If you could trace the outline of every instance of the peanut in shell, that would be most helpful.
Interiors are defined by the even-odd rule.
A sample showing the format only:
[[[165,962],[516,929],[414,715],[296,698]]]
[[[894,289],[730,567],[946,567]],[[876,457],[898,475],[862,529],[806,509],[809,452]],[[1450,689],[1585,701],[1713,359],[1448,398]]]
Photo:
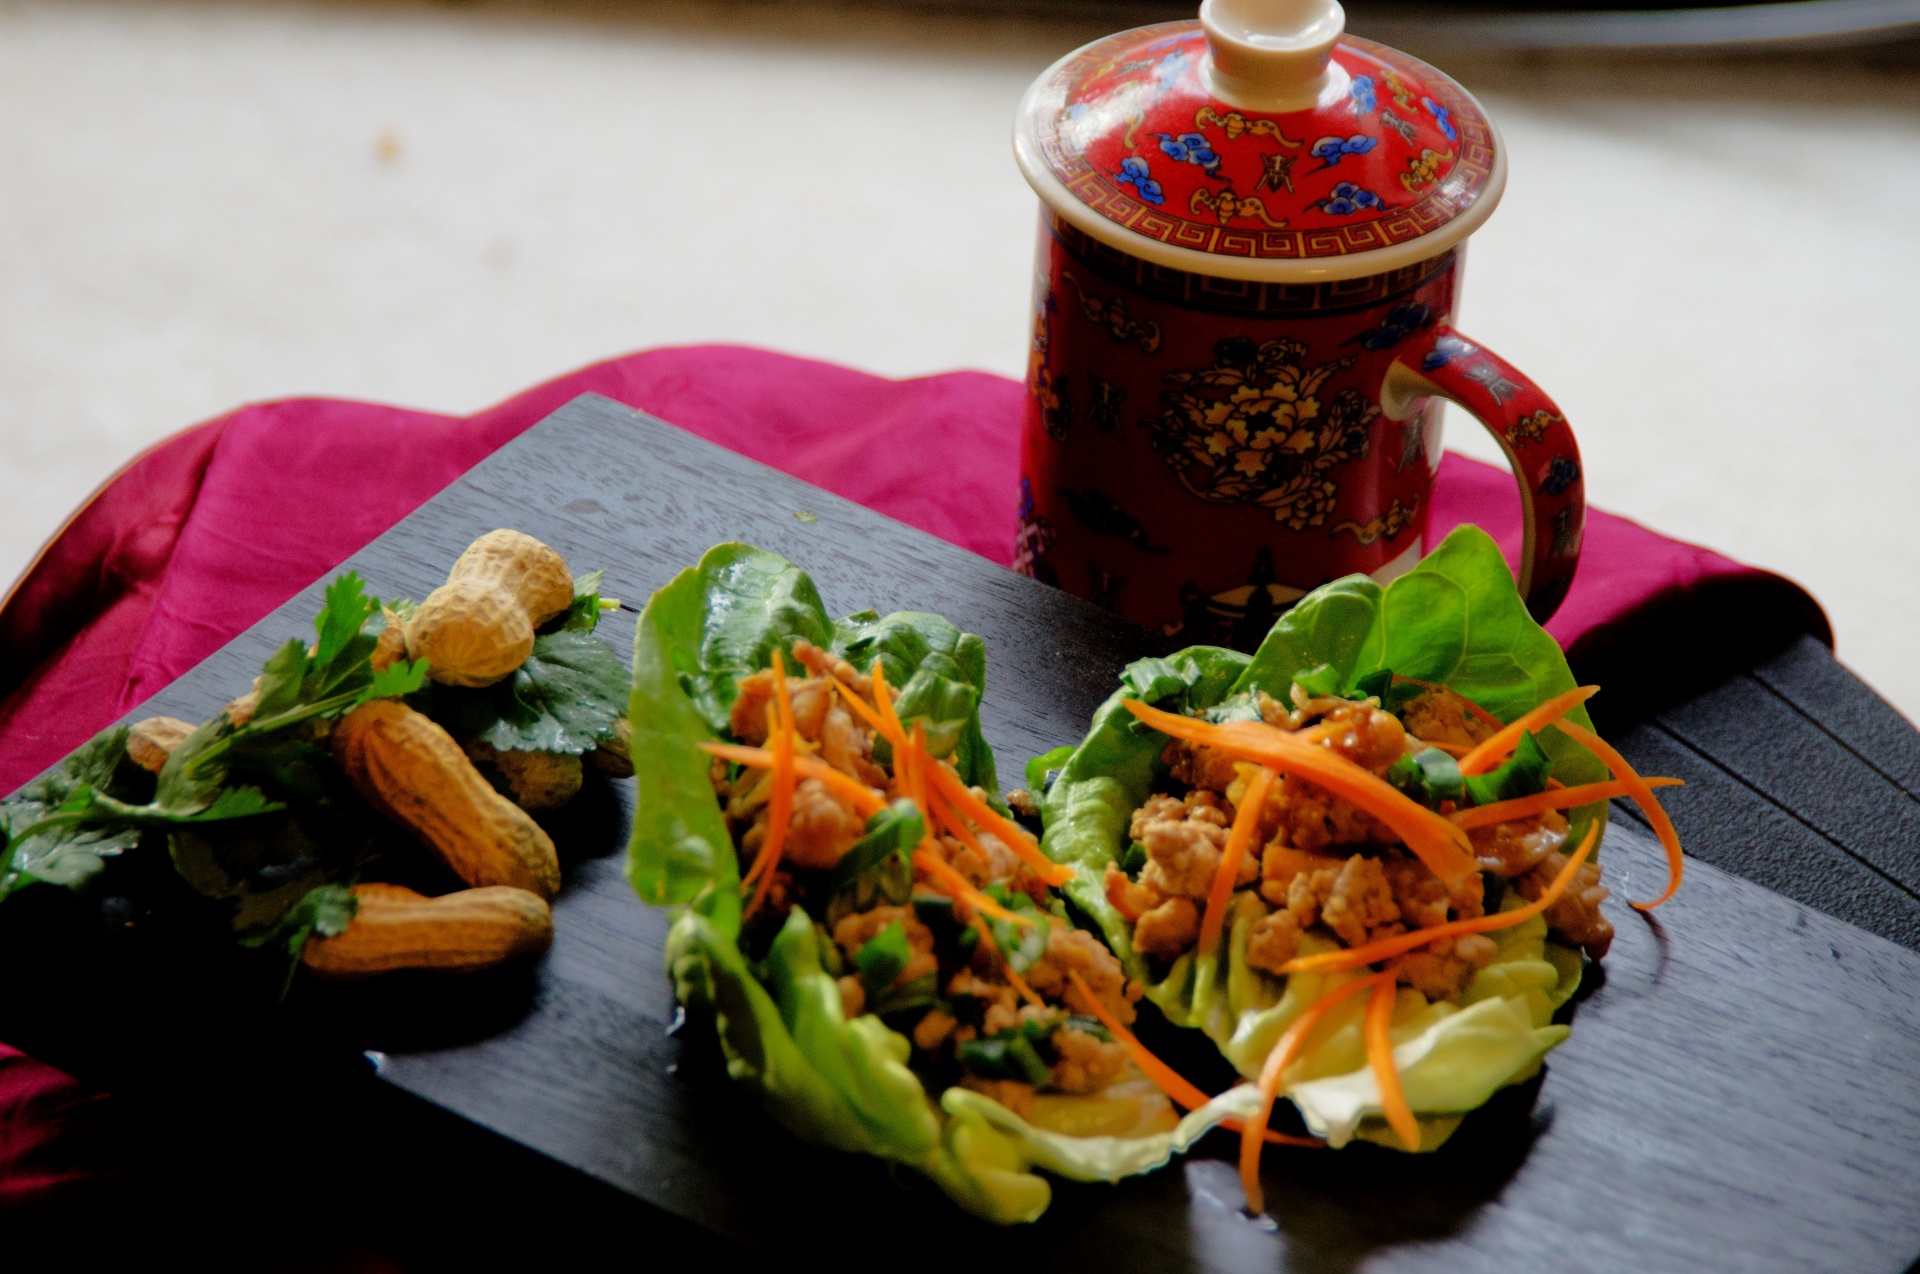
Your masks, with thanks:
[[[532,653],[535,633],[525,611],[509,592],[485,581],[465,580],[441,586],[422,603],[406,626],[405,641],[408,657],[428,660],[428,677],[443,684],[468,687],[490,686],[515,672]]]
[[[319,976],[333,978],[369,977],[406,968],[454,973],[480,971],[545,951],[552,943],[552,915],[546,901],[524,890],[507,887],[482,887],[433,898],[397,885],[370,883],[353,887],[357,912],[344,934],[309,939],[301,960]]]
[[[470,886],[512,886],[551,900],[560,886],[559,864],[552,841],[524,810],[494,790],[444,728],[401,702],[392,699],[371,701],[340,718],[329,739],[333,756],[356,790],[377,810],[410,830]]]

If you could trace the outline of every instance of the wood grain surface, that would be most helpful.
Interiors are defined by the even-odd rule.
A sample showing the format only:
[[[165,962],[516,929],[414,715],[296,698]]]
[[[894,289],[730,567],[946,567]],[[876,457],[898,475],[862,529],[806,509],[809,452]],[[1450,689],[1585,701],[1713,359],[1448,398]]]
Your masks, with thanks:
[[[1627,819],[1617,819],[1604,850],[1619,939],[1540,1081],[1500,1095],[1435,1156],[1404,1157],[1373,1149],[1269,1154],[1270,1223],[1243,1217],[1230,1140],[1217,1135],[1167,1171],[1114,1188],[1059,1185],[1048,1217],[1009,1241],[962,1217],[926,1185],[875,1162],[818,1151],[783,1133],[724,1076],[708,1023],[678,1021],[660,956],[668,917],[637,902],[621,873],[630,783],[594,785],[556,833],[567,862],[552,954],[522,982],[448,991],[446,982],[310,995],[303,1013],[335,1042],[371,1050],[379,1077],[361,1098],[414,1121],[381,1152],[401,1164],[428,1138],[544,1179],[573,1236],[619,1243],[637,1261],[650,1242],[699,1241],[724,1254],[844,1256],[850,1234],[931,1267],[996,1265],[1123,1270],[1901,1270],[1920,1249],[1920,938],[1920,814],[1911,791],[1920,763],[1914,732],[1820,652],[1798,650],[1622,737],[1636,764],[1693,781],[1670,800],[1695,856],[1684,891],[1651,921],[1627,910],[1623,899],[1656,894],[1665,870],[1657,847]],[[714,542],[737,537],[787,555],[815,576],[830,611],[935,609],[988,639],[989,679],[982,721],[1009,787],[1028,756],[1077,738],[1121,666],[1157,642],[1104,612],[603,399],[582,398],[503,449],[347,563],[381,596],[425,596],[472,537],[511,525],[557,546],[577,569],[606,568],[605,593],[638,603]],[[319,582],[140,710],[203,719],[244,686],[276,643],[307,628]],[[1155,1040],[1199,1068],[1207,1053],[1169,1031]],[[625,648],[634,616],[621,612],[602,631]]]

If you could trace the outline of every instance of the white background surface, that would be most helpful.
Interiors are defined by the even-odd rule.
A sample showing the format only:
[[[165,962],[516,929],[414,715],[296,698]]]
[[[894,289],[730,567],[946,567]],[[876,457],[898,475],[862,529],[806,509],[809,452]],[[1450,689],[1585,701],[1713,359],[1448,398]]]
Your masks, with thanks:
[[[1032,76],[1109,25],[740,3],[515,5],[20,2],[0,0],[0,578],[11,578],[92,487],[147,442],[248,400],[313,393],[465,413],[579,364],[649,345],[715,340],[760,344],[900,376],[967,367],[1022,374],[1034,204],[1008,152],[1010,112]],[[1546,385],[1579,429],[1594,503],[1802,580],[1828,607],[1845,660],[1912,716],[1920,716],[1920,672],[1909,637],[1920,625],[1920,455],[1910,381],[1920,358],[1920,71],[1853,60],[1454,60],[1447,62],[1503,126],[1514,169],[1506,203],[1474,241],[1461,324]],[[1496,454],[1456,415],[1451,444],[1487,459]]]

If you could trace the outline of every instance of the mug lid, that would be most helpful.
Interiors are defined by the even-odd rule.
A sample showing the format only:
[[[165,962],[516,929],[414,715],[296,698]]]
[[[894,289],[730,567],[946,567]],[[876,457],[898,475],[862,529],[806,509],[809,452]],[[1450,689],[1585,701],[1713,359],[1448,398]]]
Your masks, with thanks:
[[[1477,102],[1453,79],[1404,53],[1344,33],[1344,15],[1336,0],[1204,0],[1198,20],[1137,28],[1098,40],[1057,62],[1029,89],[1016,121],[1014,151],[1025,176],[1052,210],[1095,239],[1158,264],[1200,274],[1272,282],[1314,282],[1386,272],[1426,260],[1463,239],[1492,213],[1505,184],[1505,158],[1496,132]]]

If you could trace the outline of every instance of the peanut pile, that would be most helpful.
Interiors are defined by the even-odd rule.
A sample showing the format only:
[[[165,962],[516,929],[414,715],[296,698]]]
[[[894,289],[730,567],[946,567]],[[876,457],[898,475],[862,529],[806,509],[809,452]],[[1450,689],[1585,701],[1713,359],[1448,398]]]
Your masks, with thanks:
[[[539,954],[552,944],[551,902],[561,887],[560,865],[552,839],[532,816],[562,807],[582,790],[583,757],[565,752],[503,751],[477,738],[457,738],[433,718],[398,698],[375,698],[330,721],[314,722],[305,737],[322,746],[365,804],[401,829],[468,887],[434,898],[391,882],[365,881],[352,885],[353,917],[343,932],[309,937],[299,959],[315,976],[357,979],[404,969],[470,973]],[[377,671],[403,660],[426,660],[426,676],[441,685],[468,688],[492,686],[518,671],[534,651],[537,631],[575,607],[575,581],[562,555],[530,536],[503,528],[480,537],[457,559],[444,584],[404,617],[390,607],[370,660]],[[151,717],[131,727],[127,758],[157,775],[196,728],[172,717]],[[587,755],[594,768],[613,775],[630,774],[622,729]],[[236,728],[253,718],[260,692],[255,691],[227,705],[222,716]]]

